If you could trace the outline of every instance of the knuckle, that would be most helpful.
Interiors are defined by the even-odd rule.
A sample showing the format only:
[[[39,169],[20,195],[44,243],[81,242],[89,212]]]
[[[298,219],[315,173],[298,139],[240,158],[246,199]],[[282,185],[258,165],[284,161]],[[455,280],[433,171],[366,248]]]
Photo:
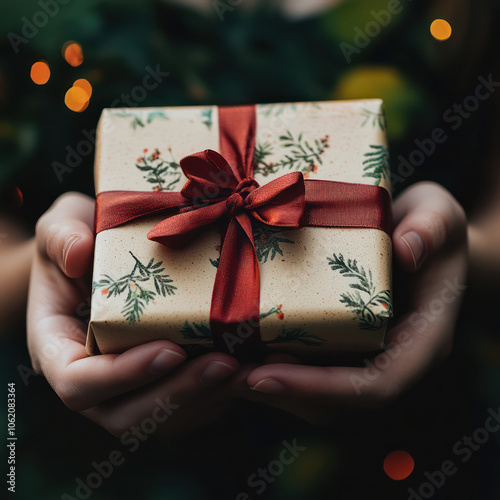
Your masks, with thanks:
[[[89,198],[85,195],[81,193],[74,191],[68,191],[59,196],[54,203],[54,206],[64,207],[67,203],[71,204],[76,200],[81,200]]]
[[[445,216],[438,212],[430,210],[426,212],[422,218],[422,222],[426,230],[429,234],[436,245],[442,245],[446,240],[449,234],[450,230],[449,223]]]

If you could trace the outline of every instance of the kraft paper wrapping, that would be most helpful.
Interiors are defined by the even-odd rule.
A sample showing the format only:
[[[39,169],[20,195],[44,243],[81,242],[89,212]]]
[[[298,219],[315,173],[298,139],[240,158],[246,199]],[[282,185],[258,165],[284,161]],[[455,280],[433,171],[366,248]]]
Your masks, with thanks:
[[[378,229],[326,228],[314,227],[286,230],[255,224],[254,235],[259,262],[261,283],[260,320],[262,341],[268,349],[284,352],[360,352],[378,349],[382,346],[388,319],[392,314],[391,270],[392,248],[390,237]],[[194,344],[211,347],[209,312],[221,241],[219,226],[212,225],[183,249],[171,249],[146,239],[147,232],[165,216],[159,215],[100,232],[96,237],[91,312],[86,348],[89,354],[116,353],[149,341],[167,339],[186,346]],[[355,183],[376,184],[391,191],[384,117],[381,100],[371,100],[258,105],[254,177],[260,185],[291,171],[302,171],[306,177]],[[115,190],[151,191],[158,190],[180,191],[186,180],[179,166],[180,158],[207,149],[220,150],[217,106],[206,107],[173,107],[130,109],[104,109],[99,123],[95,167],[96,193]]]

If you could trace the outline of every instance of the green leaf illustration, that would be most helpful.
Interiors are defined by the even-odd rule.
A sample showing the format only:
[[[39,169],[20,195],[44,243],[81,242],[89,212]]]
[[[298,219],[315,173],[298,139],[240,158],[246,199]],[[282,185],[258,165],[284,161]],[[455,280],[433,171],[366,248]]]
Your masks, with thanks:
[[[127,295],[125,300],[125,304],[121,312],[125,318],[131,325],[140,319],[147,305],[159,295],[164,297],[175,294],[176,287],[170,283],[174,282],[169,275],[162,273],[166,269],[161,267],[162,261],[155,263],[153,258],[145,265],[131,252],[129,252],[135,261],[135,265],[130,273],[123,276],[117,280],[106,274],[102,276],[99,280],[93,282],[92,289],[92,293],[100,289],[102,294],[107,296],[107,298],[118,296],[127,291]],[[153,282],[156,292],[146,288],[144,284],[149,284]]]
[[[348,284],[354,291],[341,294],[340,302],[343,303],[354,312],[359,322],[359,327],[362,329],[375,331],[385,327],[390,317],[392,317],[392,300],[390,290],[385,290],[378,292],[373,284],[372,274],[370,270],[367,272],[362,266],[358,266],[356,259],[352,259],[345,260],[343,255],[334,253],[332,258],[328,258],[328,263],[333,271],[337,271],[346,278],[351,278],[357,280],[353,283]]]
[[[376,185],[379,185],[382,179],[388,178],[389,174],[389,154],[387,148],[383,145],[370,145],[371,151],[364,154],[365,159],[362,164],[365,165],[363,177],[374,177]]]

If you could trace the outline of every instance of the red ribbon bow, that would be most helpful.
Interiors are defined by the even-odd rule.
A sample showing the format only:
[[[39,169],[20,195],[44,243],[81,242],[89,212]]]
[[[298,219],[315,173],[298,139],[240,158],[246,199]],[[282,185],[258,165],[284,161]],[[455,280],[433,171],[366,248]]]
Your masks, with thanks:
[[[253,159],[256,120],[254,106],[219,108],[220,147],[222,155],[211,149],[185,157],[179,162],[188,181],[180,192],[104,192],[97,195],[96,212],[96,232],[120,225],[136,218],[170,209],[175,212],[153,227],[148,234],[148,238],[170,247],[179,247],[194,237],[199,229],[222,218],[225,222],[220,257],[214,285],[210,314],[210,323],[215,347],[239,357],[253,355],[260,344],[259,314],[260,304],[260,286],[259,271],[250,216],[270,226],[297,228],[304,226],[377,228],[390,234],[390,195],[385,189],[370,185],[318,180],[304,180],[301,172],[288,173],[260,187],[253,177]]]

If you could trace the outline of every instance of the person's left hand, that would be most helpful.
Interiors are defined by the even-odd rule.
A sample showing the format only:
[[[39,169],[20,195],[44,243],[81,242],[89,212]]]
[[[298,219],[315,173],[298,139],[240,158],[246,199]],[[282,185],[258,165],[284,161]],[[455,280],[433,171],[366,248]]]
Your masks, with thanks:
[[[379,406],[389,403],[414,384],[436,363],[446,358],[452,347],[455,324],[463,292],[466,267],[466,219],[463,209],[447,191],[437,184],[425,182],[408,188],[394,203],[395,229],[393,235],[393,245],[396,258],[407,277],[411,292],[408,302],[410,312],[399,319],[386,335],[384,351],[370,361],[370,370],[365,366],[353,367],[335,366],[323,367],[286,363],[274,363],[248,369],[247,384],[253,390],[240,391],[248,399],[267,403],[291,412],[311,422],[328,423],[337,405],[360,406]]]

